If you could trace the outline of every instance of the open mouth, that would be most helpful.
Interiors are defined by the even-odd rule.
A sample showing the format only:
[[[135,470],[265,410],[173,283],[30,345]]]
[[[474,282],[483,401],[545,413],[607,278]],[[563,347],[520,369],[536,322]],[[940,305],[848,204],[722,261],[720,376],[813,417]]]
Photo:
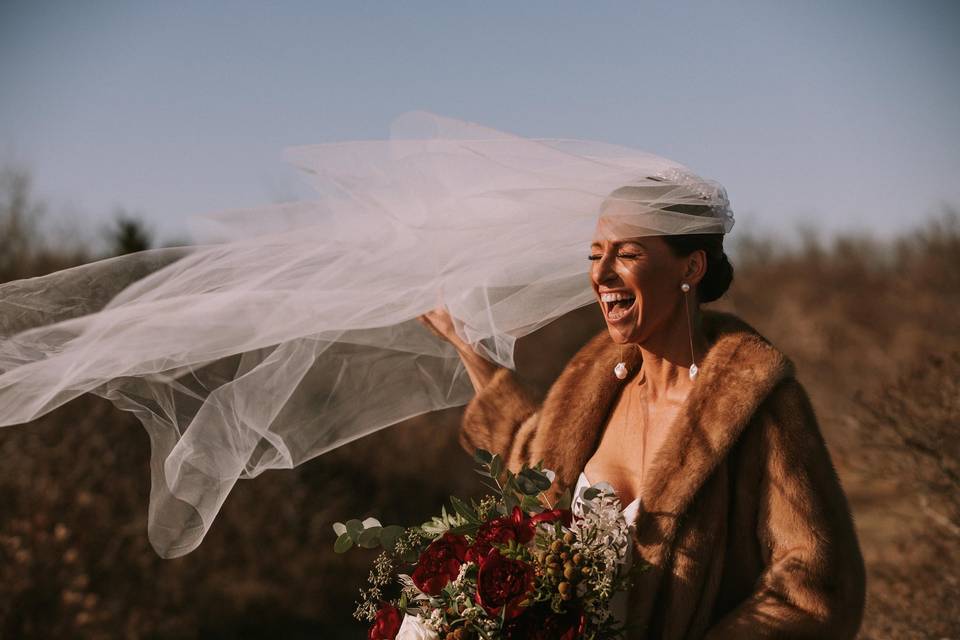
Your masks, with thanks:
[[[604,293],[600,296],[607,319],[611,321],[616,321],[622,319],[630,310],[634,305],[637,299],[633,295],[626,293],[618,293]]]

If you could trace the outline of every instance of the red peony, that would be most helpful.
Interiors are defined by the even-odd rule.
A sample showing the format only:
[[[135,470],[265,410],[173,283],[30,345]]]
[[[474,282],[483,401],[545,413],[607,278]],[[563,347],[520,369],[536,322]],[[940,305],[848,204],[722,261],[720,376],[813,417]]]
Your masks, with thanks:
[[[523,512],[519,507],[514,507],[512,514],[508,516],[504,516],[485,523],[479,527],[474,543],[467,553],[466,560],[479,563],[488,553],[494,544],[507,544],[511,539],[523,544],[528,542],[534,537],[534,524]]]
[[[524,612],[524,607],[519,604],[527,598],[534,585],[534,569],[530,564],[502,556],[497,548],[492,548],[479,564],[476,600],[491,616],[499,616],[504,609],[507,620],[513,618]]]
[[[368,640],[394,640],[398,634],[402,621],[402,614],[398,608],[388,603],[384,603],[377,612],[373,626],[369,629],[368,636]]]
[[[411,578],[418,588],[425,593],[438,596],[447,584],[458,576],[461,565],[465,560],[468,544],[466,538],[448,531],[439,538],[433,541],[422,553],[412,573]]]

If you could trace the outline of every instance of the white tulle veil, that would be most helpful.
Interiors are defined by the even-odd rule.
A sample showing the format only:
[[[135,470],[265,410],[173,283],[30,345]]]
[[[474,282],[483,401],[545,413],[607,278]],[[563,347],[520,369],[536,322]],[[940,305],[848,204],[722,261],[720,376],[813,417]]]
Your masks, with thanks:
[[[86,392],[97,394],[136,414],[150,434],[152,478],[148,533],[156,552],[165,558],[186,554],[199,545],[235,482],[273,468],[289,468],[407,417],[468,402],[474,391],[455,351],[415,319],[440,303],[448,306],[460,335],[493,361],[512,368],[514,340],[595,299],[588,278],[588,247],[598,227],[621,236],[729,232],[734,220],[723,188],[674,162],[635,149],[583,140],[525,138],[418,110],[395,119],[389,139],[293,147],[284,153],[318,192],[314,200],[202,216],[193,221],[205,244],[145,251],[0,285],[0,426],[27,422]]]

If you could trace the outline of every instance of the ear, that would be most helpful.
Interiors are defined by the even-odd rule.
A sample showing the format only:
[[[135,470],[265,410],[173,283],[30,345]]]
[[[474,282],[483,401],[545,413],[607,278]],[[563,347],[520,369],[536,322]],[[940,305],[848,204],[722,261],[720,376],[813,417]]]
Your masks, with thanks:
[[[684,273],[684,281],[688,283],[695,287],[705,275],[707,266],[707,258],[705,250],[699,249],[692,252],[686,259],[686,263]]]

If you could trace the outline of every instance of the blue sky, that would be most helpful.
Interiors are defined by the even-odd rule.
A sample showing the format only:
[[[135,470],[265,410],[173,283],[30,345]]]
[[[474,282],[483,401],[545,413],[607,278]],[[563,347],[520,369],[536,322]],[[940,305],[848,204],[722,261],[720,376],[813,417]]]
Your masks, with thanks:
[[[528,136],[598,139],[638,147],[678,160],[726,185],[738,219],[733,234],[750,230],[791,235],[800,224],[830,232],[868,230],[883,236],[914,226],[948,202],[960,202],[960,3],[950,1],[534,2],[181,2],[22,2],[0,1],[0,163],[14,163],[32,171],[37,194],[87,228],[121,206],[146,218],[163,240],[186,236],[185,218],[193,214],[310,196],[280,155],[284,146],[339,140],[384,137],[391,119],[408,109],[424,109]]]

